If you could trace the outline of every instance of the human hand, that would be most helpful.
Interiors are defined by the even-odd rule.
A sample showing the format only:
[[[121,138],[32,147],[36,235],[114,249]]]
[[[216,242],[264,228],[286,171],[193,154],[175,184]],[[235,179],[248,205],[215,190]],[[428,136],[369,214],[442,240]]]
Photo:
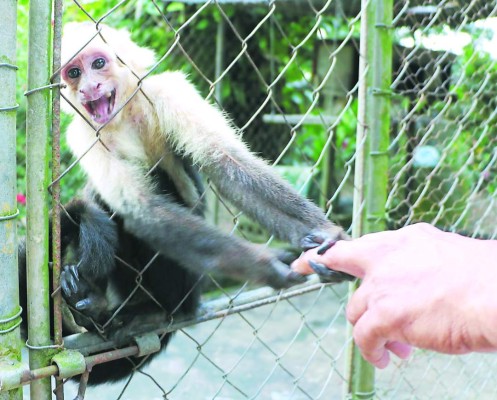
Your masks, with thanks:
[[[291,265],[299,273],[313,273],[308,261],[316,262],[363,279],[361,285],[351,298],[346,310],[347,318],[354,327],[353,336],[365,359],[380,369],[388,366],[391,352],[406,359],[412,346],[453,354],[460,354],[472,351],[488,351],[497,350],[497,299],[494,286],[497,281],[497,242],[473,239],[441,231],[427,224],[416,224],[399,230],[370,234],[352,241],[339,241],[323,255],[318,255],[316,250],[309,250]]]

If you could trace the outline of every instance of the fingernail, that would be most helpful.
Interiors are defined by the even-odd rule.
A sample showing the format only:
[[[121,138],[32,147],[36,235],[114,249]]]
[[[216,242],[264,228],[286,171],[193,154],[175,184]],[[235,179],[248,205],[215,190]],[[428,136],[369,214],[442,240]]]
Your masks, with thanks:
[[[383,369],[387,367],[390,361],[390,357],[388,351],[384,350],[384,351],[381,357],[378,361],[373,362],[373,365],[379,369]]]
[[[75,307],[79,310],[83,310],[87,308],[91,303],[91,300],[87,298],[87,299],[80,300],[80,301],[76,303]]]
[[[327,241],[318,247],[317,253],[318,255],[322,255],[328,250],[332,247],[333,247],[336,242],[334,241]]]

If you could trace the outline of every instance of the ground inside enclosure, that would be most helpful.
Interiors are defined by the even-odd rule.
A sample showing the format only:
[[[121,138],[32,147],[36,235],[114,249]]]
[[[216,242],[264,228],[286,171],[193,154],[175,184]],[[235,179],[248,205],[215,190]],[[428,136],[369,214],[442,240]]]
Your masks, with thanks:
[[[126,381],[88,389],[85,400],[117,399],[138,400],[174,399],[185,400],[236,400],[249,398],[275,400],[326,399],[342,399],[343,373],[346,354],[346,328],[343,313],[347,285],[343,284],[282,301],[221,319],[199,324],[177,333],[168,349],[143,370],[149,376],[137,373],[126,388]],[[480,354],[458,357],[446,356],[418,350],[409,362],[396,362],[385,370],[377,372],[377,399],[465,399],[496,399],[497,356]],[[66,386],[66,398],[73,399],[78,391],[75,384],[69,382]],[[30,399],[27,388],[23,396]]]

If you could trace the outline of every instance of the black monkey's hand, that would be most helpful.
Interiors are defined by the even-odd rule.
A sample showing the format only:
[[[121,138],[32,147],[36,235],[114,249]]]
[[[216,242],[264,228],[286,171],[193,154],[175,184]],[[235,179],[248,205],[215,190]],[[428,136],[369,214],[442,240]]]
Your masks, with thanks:
[[[326,267],[325,265],[311,261],[309,261],[309,264],[313,270],[319,277],[322,283],[339,283],[345,281],[352,281],[356,279],[354,276],[338,271],[335,271]]]
[[[60,281],[64,296],[66,300],[70,298],[77,293],[78,293],[79,277],[78,269],[76,265],[67,265],[62,268],[61,274]]]
[[[338,240],[345,240],[349,238],[341,228],[335,226],[328,230],[316,230],[305,236],[301,241],[301,245],[304,251],[317,248],[317,252],[320,256],[333,247]],[[332,270],[323,265],[312,262],[310,266],[319,277],[321,282],[326,283],[338,283],[346,280],[351,281],[355,279],[355,277],[345,273]]]
[[[257,284],[270,286],[276,289],[283,289],[305,282],[308,278],[290,269],[290,263],[296,259],[295,255],[282,251],[275,251],[263,245],[250,243],[239,239],[235,237],[228,237],[225,248],[209,257],[209,254],[200,261],[204,261],[204,269],[209,273],[217,274],[235,279],[241,282],[252,282]]]
[[[80,311],[84,310],[90,307],[92,302],[90,298],[90,287],[84,279],[80,279],[78,268],[76,265],[67,265],[62,268],[60,280],[64,298],[68,304]]]
[[[63,296],[68,305],[85,315],[98,320],[101,316],[101,312],[106,309],[106,305],[107,301],[104,293],[89,285],[87,281],[79,273],[77,265],[67,265],[62,268],[60,280]]]
[[[283,263],[287,265],[291,265],[293,261],[297,260],[300,257],[301,251],[297,249],[293,248],[286,248],[284,249],[280,249],[276,250],[276,257]]]
[[[281,261],[277,258],[274,258],[269,261],[269,268],[266,274],[264,283],[267,284],[276,289],[281,289],[290,287],[294,285],[306,282],[306,277],[296,272],[291,270],[289,266]]]
[[[271,250],[262,245],[245,243],[239,243],[232,259],[228,263],[224,269],[232,277],[244,281],[248,280],[259,284],[271,286],[275,289],[282,289],[306,282],[307,278],[290,268],[290,264],[297,258],[297,254],[284,250]],[[222,261],[226,262],[226,258]]]

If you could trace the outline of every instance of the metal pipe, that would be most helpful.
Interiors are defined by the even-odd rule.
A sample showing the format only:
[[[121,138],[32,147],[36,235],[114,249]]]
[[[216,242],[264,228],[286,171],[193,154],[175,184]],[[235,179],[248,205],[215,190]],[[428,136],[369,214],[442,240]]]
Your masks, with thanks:
[[[26,171],[27,183],[27,271],[29,363],[31,371],[48,365],[51,351],[50,332],[48,252],[48,202],[49,168],[48,136],[51,125],[50,107],[51,90],[47,87],[50,78],[51,28],[52,4],[50,0],[31,0],[29,12],[29,38],[27,116],[26,120],[27,140],[27,167]],[[49,378],[32,381],[30,394],[33,399],[51,399],[51,383]]]
[[[0,85],[2,89],[0,93],[0,130],[3,139],[0,148],[0,206],[0,349],[0,369],[20,366],[21,357],[20,324],[21,320],[19,304],[19,290],[17,264],[17,243],[16,220],[18,213],[16,206],[16,112],[17,108],[16,99],[16,41],[17,19],[17,2],[13,0],[0,2],[0,13],[2,17],[2,31],[0,35]],[[0,399],[22,399],[22,389],[17,389],[0,395]]]
[[[362,0],[360,64],[360,76],[362,80],[359,91],[359,110],[358,123],[355,185],[353,236],[357,237],[364,234],[386,229],[385,206],[387,197],[388,173],[388,148],[390,131],[392,64],[392,50],[393,36],[392,32],[393,0]],[[358,350],[355,346],[349,350],[347,375],[348,379],[347,397],[366,399],[373,399],[375,395],[375,369],[361,357]],[[350,288],[352,293],[357,287],[357,283]]]
[[[86,370],[91,372],[92,367],[95,365],[100,364],[127,357],[137,356],[139,352],[139,347],[135,345],[121,349],[113,350],[95,355],[86,357],[84,359],[86,366]],[[25,385],[29,383],[31,384],[48,379],[52,376],[58,376],[59,372],[59,368],[56,363],[48,366],[32,370],[22,370],[18,375],[16,385]],[[0,379],[0,389],[3,382]],[[0,398],[2,397],[2,392],[0,390]],[[9,400],[13,398],[8,397]]]

